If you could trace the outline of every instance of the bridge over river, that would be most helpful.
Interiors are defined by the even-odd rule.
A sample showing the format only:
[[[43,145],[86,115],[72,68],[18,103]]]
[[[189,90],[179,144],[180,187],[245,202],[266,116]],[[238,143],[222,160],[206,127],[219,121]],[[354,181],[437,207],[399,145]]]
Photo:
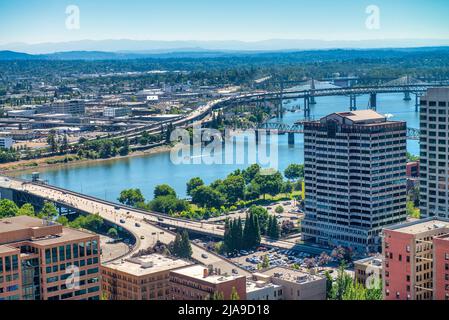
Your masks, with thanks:
[[[222,226],[216,224],[169,217],[159,213],[145,211],[107,201],[93,197],[39,182],[31,182],[8,177],[0,177],[0,198],[8,198],[20,204],[28,202],[36,206],[42,205],[43,201],[49,201],[55,204],[58,208],[73,212],[93,214],[97,213],[108,222],[119,226],[131,233],[136,240],[134,247],[124,258],[151,247],[155,244],[157,240],[167,244],[174,240],[175,234],[163,227],[189,230],[189,232],[217,238],[223,238],[224,230]],[[240,274],[248,274],[248,272],[236,266],[229,260],[192,243],[193,258],[204,265],[210,265],[230,274],[234,268]],[[261,244],[288,249],[296,249],[307,252],[317,254],[328,250],[317,247],[297,244],[286,240],[275,241],[264,238]]]

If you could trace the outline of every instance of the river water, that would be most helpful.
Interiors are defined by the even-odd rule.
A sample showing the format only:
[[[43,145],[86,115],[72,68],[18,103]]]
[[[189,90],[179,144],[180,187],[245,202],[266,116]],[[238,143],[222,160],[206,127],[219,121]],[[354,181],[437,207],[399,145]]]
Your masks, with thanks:
[[[207,184],[225,176],[236,169],[242,169],[248,166],[248,158],[241,164],[174,164],[170,158],[170,152],[157,154],[103,161],[96,163],[77,164],[65,167],[40,169],[40,176],[50,184],[115,202],[121,190],[128,188],[140,188],[148,200],[152,198],[154,187],[159,184],[166,183],[172,186],[181,197],[185,197],[186,182],[193,177],[200,176]],[[419,113],[415,112],[414,101],[403,101],[403,94],[384,94],[377,97],[378,112],[392,115],[391,120],[405,120],[410,128],[419,128]],[[298,134],[294,145],[288,145],[287,135],[278,136],[278,169],[283,171],[290,163],[303,163],[303,136]],[[349,97],[317,97],[317,104],[311,107],[311,118],[317,119],[333,112],[349,110]],[[303,118],[303,112],[287,112],[281,120],[285,123],[291,124]],[[419,154],[419,142],[411,139],[408,143],[408,151],[415,155]],[[357,100],[357,109],[368,109],[368,96],[359,96]],[[20,173],[20,177],[30,179],[32,172]],[[289,102],[285,106],[302,104],[302,100]],[[278,118],[272,121],[280,121]]]

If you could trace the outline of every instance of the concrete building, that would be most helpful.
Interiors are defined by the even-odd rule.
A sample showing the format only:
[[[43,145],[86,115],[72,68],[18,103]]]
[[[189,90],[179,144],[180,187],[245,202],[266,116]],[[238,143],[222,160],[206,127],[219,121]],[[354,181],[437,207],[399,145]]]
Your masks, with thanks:
[[[251,277],[247,278],[246,287],[246,300],[282,300],[283,296],[283,286],[275,284],[271,282],[271,276],[258,273],[253,273]]]
[[[73,99],[71,100],[61,100],[53,102],[51,106],[51,112],[53,113],[60,114],[81,115],[85,114],[85,101],[80,99]]]
[[[170,272],[170,278],[172,295],[174,300],[208,300],[215,294],[213,293],[223,294],[225,300],[229,300],[234,287],[241,301],[242,300],[246,300],[246,278],[245,276],[210,274],[208,268],[200,265],[195,265],[175,270]]]
[[[356,281],[363,285],[368,287],[372,285],[380,284],[379,281],[382,281],[382,272],[383,256],[380,254],[376,254],[376,255],[366,258],[354,261],[354,276]]]
[[[157,254],[151,254],[133,258],[108,263],[102,265],[102,285],[103,293],[107,295],[108,300],[171,300],[170,271],[190,265],[190,263],[186,261],[178,259],[174,259]]]
[[[383,295],[385,300],[430,300],[434,298],[435,287],[433,283],[436,283],[441,291],[442,286],[446,284],[446,276],[449,272],[445,269],[448,262],[445,260],[448,249],[446,241],[449,231],[449,220],[428,218],[425,219],[389,227],[384,230],[383,253],[384,257],[383,270],[383,285],[384,291]],[[434,250],[437,250],[437,255],[434,254]],[[437,294],[435,298],[442,297]],[[436,244],[434,239],[439,239]]]
[[[12,147],[14,143],[14,141],[12,137],[11,132],[3,132],[1,133],[0,134],[0,149],[8,149]]]
[[[276,285],[282,286],[282,296],[284,300],[326,300],[326,278],[297,270],[281,267],[276,267],[263,272],[264,275],[270,276],[271,282]]]
[[[340,245],[351,248],[362,253],[379,251],[381,246],[380,232],[384,226],[398,223],[406,219],[406,122],[390,121],[384,116],[372,110],[362,110],[360,111],[342,112],[331,114],[317,121],[304,122],[305,200],[305,216],[302,227],[304,239],[331,246]]]
[[[64,227],[58,224],[27,216],[19,216],[0,220],[0,280],[0,299],[47,300],[98,300],[101,294],[100,285],[100,262],[99,235]]]
[[[420,127],[421,131],[420,136],[420,208],[422,217],[432,217],[449,218],[449,147],[448,143],[449,133],[449,88],[430,88],[425,96],[422,97],[420,103]]]
[[[129,108],[123,107],[105,107],[103,112],[103,116],[106,117],[112,118],[123,117],[128,115],[132,112],[131,111]]]

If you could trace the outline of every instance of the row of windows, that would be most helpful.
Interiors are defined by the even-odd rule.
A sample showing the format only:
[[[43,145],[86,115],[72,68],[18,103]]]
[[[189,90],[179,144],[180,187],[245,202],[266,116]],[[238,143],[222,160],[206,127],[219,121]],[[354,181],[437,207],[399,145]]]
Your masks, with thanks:
[[[96,239],[92,241],[82,242],[73,244],[45,249],[45,260],[46,264],[55,263],[59,261],[61,262],[67,260],[71,260],[72,258],[76,259],[80,257],[88,256],[93,255],[98,255],[98,244]]]
[[[19,267],[18,264],[18,255],[14,255],[10,256],[0,257],[0,274],[3,274],[1,273],[6,272],[17,271]]]

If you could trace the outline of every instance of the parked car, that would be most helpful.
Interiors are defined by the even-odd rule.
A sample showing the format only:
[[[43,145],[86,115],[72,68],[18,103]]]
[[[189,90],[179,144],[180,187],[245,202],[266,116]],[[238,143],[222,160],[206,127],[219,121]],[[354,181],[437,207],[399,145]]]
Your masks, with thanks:
[[[207,259],[208,257],[208,255],[204,253],[201,255],[202,258]]]
[[[124,224],[126,221],[124,219],[120,219],[120,223]]]
[[[140,223],[136,222],[135,225],[137,227],[141,227]]]

